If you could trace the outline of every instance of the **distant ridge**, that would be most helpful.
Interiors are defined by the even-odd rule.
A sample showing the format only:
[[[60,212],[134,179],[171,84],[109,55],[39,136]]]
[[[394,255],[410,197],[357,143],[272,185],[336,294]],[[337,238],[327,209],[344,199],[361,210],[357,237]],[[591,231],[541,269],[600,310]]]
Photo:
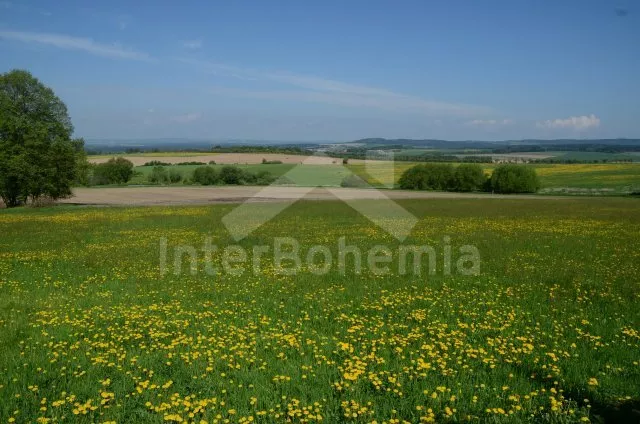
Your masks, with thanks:
[[[456,141],[436,139],[408,139],[365,138],[349,142],[361,144],[386,146],[393,145],[438,148],[447,148],[451,149],[472,147],[475,148],[494,148],[502,146],[517,145],[535,145],[539,146],[550,145],[598,145],[609,146],[613,145],[622,146],[640,146],[640,139],[619,138],[613,139],[532,139],[512,140],[494,141],[466,140]]]
[[[608,152],[640,151],[640,139],[618,138],[614,139],[530,139],[497,141],[463,140],[454,141],[438,139],[407,139],[365,138],[347,142],[327,141],[304,142],[272,140],[225,139],[156,138],[152,139],[87,139],[85,145],[88,151],[105,153],[112,152],[165,151],[210,151],[217,146],[228,147],[238,146],[275,147],[295,147],[320,151],[340,149],[352,150],[357,149],[362,150],[419,148],[434,150],[490,150],[496,153],[513,152],[561,150],[597,151]]]

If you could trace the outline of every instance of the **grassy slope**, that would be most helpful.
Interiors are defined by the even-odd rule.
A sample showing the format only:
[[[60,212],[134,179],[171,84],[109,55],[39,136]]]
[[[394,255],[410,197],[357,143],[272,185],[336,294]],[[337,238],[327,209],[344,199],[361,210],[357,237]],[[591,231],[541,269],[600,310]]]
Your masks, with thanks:
[[[336,270],[323,277],[304,272],[295,276],[280,275],[265,261],[258,275],[159,275],[159,237],[167,237],[170,246],[185,244],[200,246],[207,235],[221,247],[231,242],[220,220],[235,205],[141,208],[62,208],[0,211],[0,420],[32,421],[39,416],[83,422],[115,421],[158,422],[164,418],[203,419],[251,417],[282,422],[285,416],[322,416],[326,422],[404,419],[414,422],[433,414],[436,419],[477,417],[482,420],[574,422],[585,416],[615,414],[615,404],[637,400],[640,392],[640,286],[640,228],[637,199],[594,199],[518,201],[499,200],[409,201],[400,203],[420,219],[406,243],[431,244],[441,255],[443,236],[451,236],[455,262],[460,244],[475,244],[482,254],[481,276],[443,275],[440,256],[436,276],[353,275],[351,262],[345,277]],[[396,245],[393,239],[342,203],[299,202],[240,243],[248,249],[257,244],[273,244],[273,237],[296,236],[304,251],[315,243],[327,244],[335,256],[338,237],[365,250],[376,244]],[[624,405],[617,413],[631,413]]]

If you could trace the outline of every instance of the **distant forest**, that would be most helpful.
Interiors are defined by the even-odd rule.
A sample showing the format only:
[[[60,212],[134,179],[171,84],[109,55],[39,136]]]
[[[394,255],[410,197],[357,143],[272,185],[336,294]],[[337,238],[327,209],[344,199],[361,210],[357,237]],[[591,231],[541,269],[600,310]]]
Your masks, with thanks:
[[[543,158],[526,158],[526,162],[539,163],[571,163],[630,162],[638,159],[624,154],[634,152],[640,152],[640,139],[608,139],[510,140],[493,142],[481,141],[451,141],[431,139],[416,140],[410,139],[396,139],[368,138],[345,143],[326,144],[308,143],[290,144],[258,142],[242,144],[224,143],[215,144],[202,141],[176,140],[171,142],[150,140],[136,145],[128,144],[95,144],[88,142],[84,150],[90,155],[122,153],[127,154],[168,152],[205,153],[271,153],[301,155],[321,154],[342,159],[364,159],[368,158],[383,159],[392,157],[397,161],[490,163],[496,160],[491,155],[512,155],[516,158],[518,153],[573,152],[586,152],[588,157],[562,156]],[[407,154],[407,150],[412,150],[412,154]],[[592,154],[604,154],[600,156]]]

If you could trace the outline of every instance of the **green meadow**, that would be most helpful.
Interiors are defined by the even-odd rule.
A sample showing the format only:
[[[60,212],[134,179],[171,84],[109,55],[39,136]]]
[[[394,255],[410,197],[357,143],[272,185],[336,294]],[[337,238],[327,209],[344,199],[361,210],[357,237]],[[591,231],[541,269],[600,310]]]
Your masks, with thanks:
[[[409,236],[400,242],[341,202],[298,202],[239,242],[232,240],[221,219],[237,205],[119,208],[62,207],[0,210],[0,422],[194,422],[198,423],[301,422],[407,423],[420,422],[632,422],[638,419],[640,384],[640,205],[636,198],[542,198],[531,200],[490,199],[407,201],[398,203],[418,219]],[[358,268],[355,252],[348,255],[343,270],[338,266],[341,242],[362,253],[362,264],[382,245],[389,249],[390,260]],[[417,267],[399,255],[402,246],[430,246],[436,270],[426,260]],[[269,253],[281,237],[294,237],[289,259],[278,264]],[[463,254],[465,244],[478,250],[478,263]],[[308,254],[314,245],[326,248],[327,256]],[[191,273],[188,246],[193,247],[195,270]],[[254,255],[254,246],[267,246],[267,254]],[[316,272],[329,262],[325,273]]]

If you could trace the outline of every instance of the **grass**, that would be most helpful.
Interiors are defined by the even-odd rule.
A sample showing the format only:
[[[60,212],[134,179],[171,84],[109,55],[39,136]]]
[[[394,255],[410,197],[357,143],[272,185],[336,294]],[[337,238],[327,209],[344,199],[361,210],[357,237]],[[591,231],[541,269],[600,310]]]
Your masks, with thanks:
[[[633,160],[637,159],[632,154],[626,153],[591,152],[571,151],[562,151],[558,152],[543,152],[545,153],[561,159],[584,160],[605,160],[611,161],[632,159]]]
[[[541,179],[543,188],[561,188],[568,187],[588,189],[607,189],[618,192],[631,191],[632,187],[640,188],[640,164],[636,163],[632,164],[578,164],[564,165],[560,164],[548,165],[536,165],[537,172]]]
[[[606,160],[610,161],[623,160],[638,160],[632,152],[619,153],[597,152],[567,151],[543,151],[525,152],[501,153],[492,154],[490,150],[486,149],[482,150],[475,150],[467,149],[467,153],[461,153],[461,149],[454,150],[440,149],[427,149],[415,148],[413,149],[404,149],[396,152],[396,155],[409,156],[419,156],[436,152],[444,154],[462,154],[470,156],[476,155],[503,157],[501,156],[524,157],[540,155],[552,157],[558,159],[565,159],[589,161],[598,160]]]
[[[326,276],[311,273],[307,262],[297,275],[285,275],[266,257],[259,262],[260,271],[234,275],[221,271],[223,247],[233,243],[220,220],[236,206],[229,204],[200,207],[64,208],[0,210],[0,421],[153,422],[169,421],[210,422],[417,422],[421,421],[540,422],[624,421],[637,418],[640,387],[640,286],[640,227],[637,198],[406,201],[400,203],[420,220],[404,244],[432,245],[438,253],[436,275],[378,275],[366,269],[355,275],[353,260],[348,261],[344,274],[334,267]],[[396,240],[340,202],[297,202],[240,243],[249,253],[254,245],[273,245],[274,237],[296,236],[304,258],[310,245],[326,245],[336,258],[338,238],[365,251],[378,244],[398,248]],[[202,272],[205,264],[200,256],[199,273],[161,276],[159,248],[163,236],[169,247],[169,263],[177,245],[202,246],[207,237],[219,247],[212,259],[219,272],[214,277]],[[461,245],[475,245],[481,254],[480,275],[444,274],[444,244],[450,244],[455,266]],[[395,256],[389,268],[395,270],[399,259]]]

